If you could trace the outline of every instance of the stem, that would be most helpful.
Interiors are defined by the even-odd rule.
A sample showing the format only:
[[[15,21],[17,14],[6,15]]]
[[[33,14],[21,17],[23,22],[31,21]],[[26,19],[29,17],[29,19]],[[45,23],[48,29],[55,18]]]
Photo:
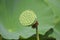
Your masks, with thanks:
[[[37,40],[39,40],[39,38],[38,27],[36,27],[36,36]]]

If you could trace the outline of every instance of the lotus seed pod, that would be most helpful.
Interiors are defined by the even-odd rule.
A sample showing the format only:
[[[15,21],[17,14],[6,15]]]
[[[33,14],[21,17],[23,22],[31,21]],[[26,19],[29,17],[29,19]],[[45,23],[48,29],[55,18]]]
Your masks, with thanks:
[[[36,21],[36,17],[37,18],[35,13],[33,12],[35,11],[30,10],[27,10],[23,11],[19,17],[19,20],[21,24],[25,26],[31,25]]]

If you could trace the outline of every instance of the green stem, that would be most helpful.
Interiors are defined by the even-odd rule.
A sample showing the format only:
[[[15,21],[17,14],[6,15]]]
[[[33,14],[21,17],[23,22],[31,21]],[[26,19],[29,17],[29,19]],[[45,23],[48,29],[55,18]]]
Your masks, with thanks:
[[[36,36],[37,40],[39,40],[39,38],[38,27],[36,27]]]

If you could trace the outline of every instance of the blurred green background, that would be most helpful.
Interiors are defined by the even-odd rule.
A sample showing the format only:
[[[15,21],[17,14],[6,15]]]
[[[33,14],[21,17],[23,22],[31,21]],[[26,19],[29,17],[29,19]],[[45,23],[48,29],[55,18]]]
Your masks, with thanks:
[[[22,12],[26,10],[32,10],[36,13],[38,22],[39,22],[39,32],[40,34],[44,34],[45,32],[51,28],[55,29],[54,30],[54,32],[51,36],[55,37],[57,40],[59,40],[60,38],[60,0],[0,0],[0,33],[4,38],[9,39],[18,39],[20,35],[21,36],[24,38],[28,38],[34,34],[35,34],[35,29],[33,29],[30,27],[25,27],[21,25],[19,21],[19,17]]]

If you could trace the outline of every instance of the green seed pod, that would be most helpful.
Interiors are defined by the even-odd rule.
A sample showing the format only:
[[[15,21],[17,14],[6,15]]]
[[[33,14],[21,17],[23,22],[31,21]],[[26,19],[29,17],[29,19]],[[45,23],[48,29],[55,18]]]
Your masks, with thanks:
[[[37,17],[36,17],[35,13],[31,10],[26,10],[22,12],[19,18],[20,23],[25,26],[31,25],[35,23]]]

